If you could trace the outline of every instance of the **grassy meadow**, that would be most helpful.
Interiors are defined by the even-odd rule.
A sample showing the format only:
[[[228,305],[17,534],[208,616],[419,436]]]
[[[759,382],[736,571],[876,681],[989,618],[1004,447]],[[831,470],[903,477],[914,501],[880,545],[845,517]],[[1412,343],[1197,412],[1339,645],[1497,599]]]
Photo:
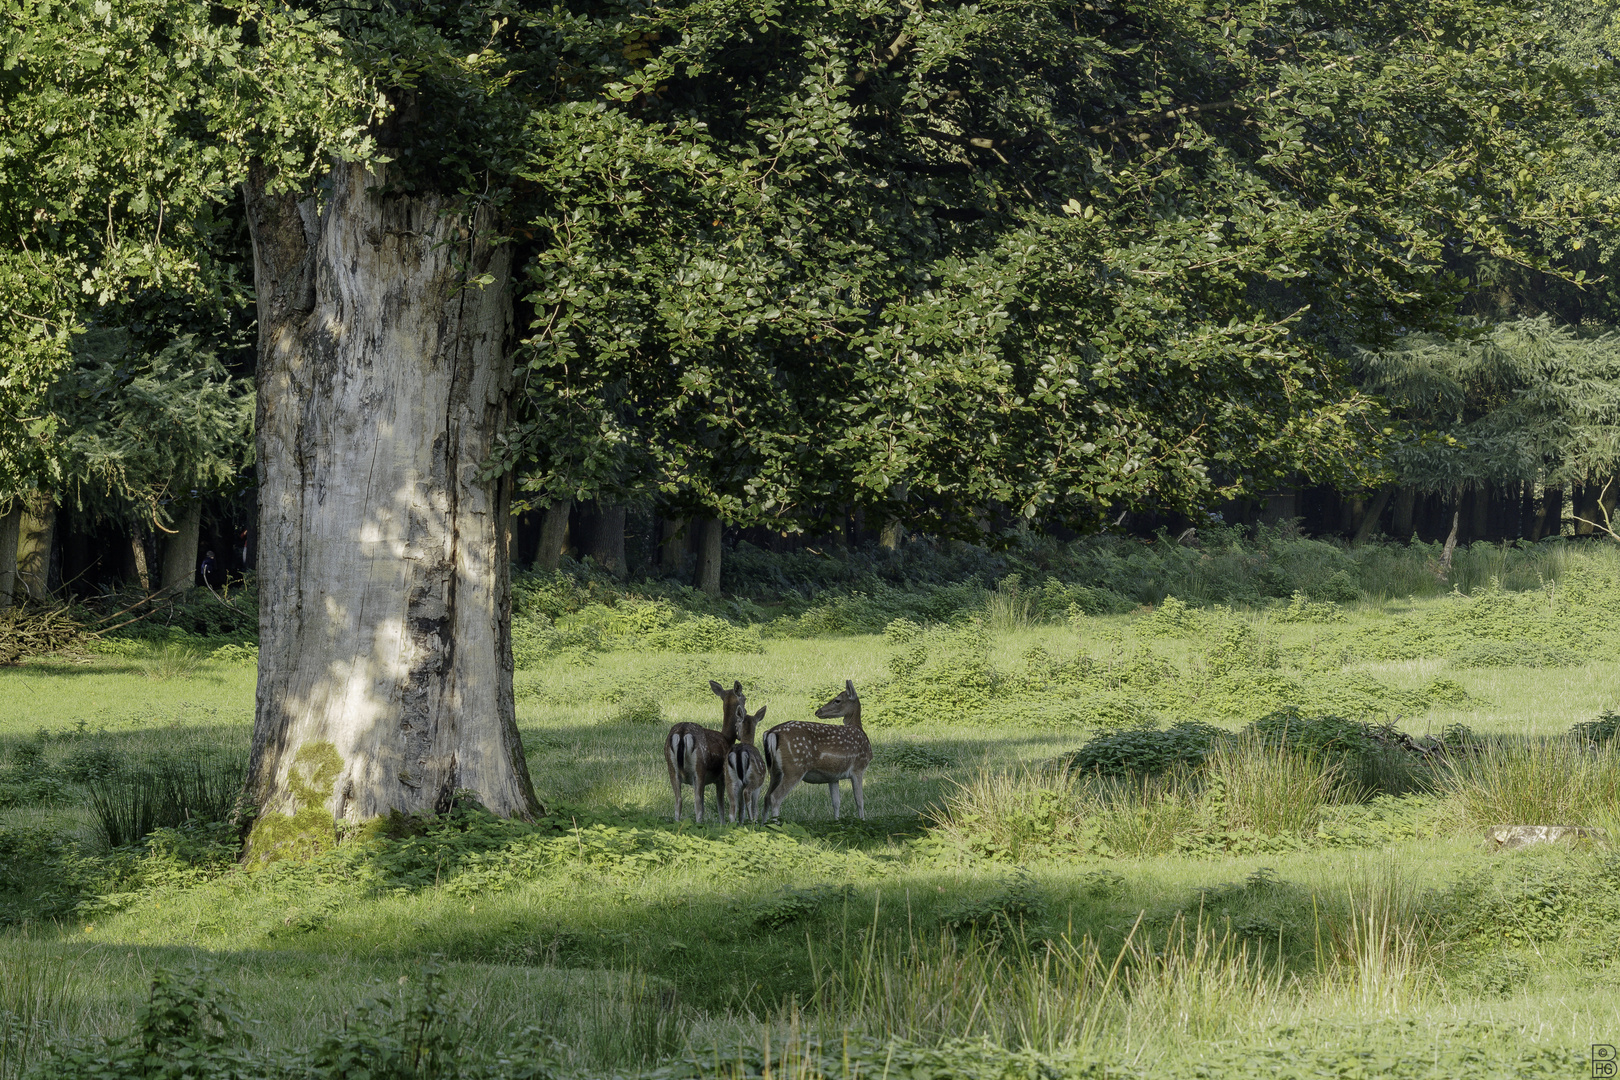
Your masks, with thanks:
[[[1272,1075],[1576,1075],[1591,1044],[1620,1041],[1620,860],[1603,840],[1491,854],[1480,839],[1494,823],[1620,827],[1620,552],[1539,545],[1521,555],[1480,549],[1440,588],[1383,548],[1385,566],[1360,577],[1320,552],[1268,595],[1245,596],[1240,572],[1195,569],[1223,551],[1153,553],[1182,567],[1148,602],[1128,585],[1043,581],[1035,567],[906,589],[876,581],[729,611],[666,592],[615,596],[542,582],[519,589],[517,716],[545,816],[532,824],[497,821],[473,806],[339,845],[309,860],[242,869],[221,802],[250,745],[254,675],[247,648],[156,637],[0,667],[0,1080],[29,1075],[171,1075],[88,1071],[84,1062],[185,1012],[170,1042],[236,1065],[200,1075],[449,1076],[952,1076],[1253,1074],[1259,1060]],[[866,777],[867,820],[832,821],[824,788],[801,785],[774,827],[730,826],[674,821],[660,743],[669,723],[720,719],[708,680],[739,681],[770,724],[806,717],[850,678],[861,693],[876,757]],[[154,784],[195,812],[175,827],[135,821]],[[1369,737],[1382,727],[1418,737],[1421,755]]]

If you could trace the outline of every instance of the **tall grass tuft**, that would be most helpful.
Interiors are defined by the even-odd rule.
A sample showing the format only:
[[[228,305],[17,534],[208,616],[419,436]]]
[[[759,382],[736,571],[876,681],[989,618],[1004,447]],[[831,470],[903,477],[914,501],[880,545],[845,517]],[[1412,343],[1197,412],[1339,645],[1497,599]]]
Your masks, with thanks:
[[[1090,1040],[1119,977],[1119,963],[1106,961],[1090,938],[1032,940],[1022,931],[994,940],[971,935],[964,940],[946,931],[934,938],[908,931],[905,935],[879,936],[875,924],[861,933],[844,933],[830,950],[809,945],[815,986],[814,1011],[829,1034],[852,1031],[929,1043],[956,1038],[986,1038],[1001,1045],[1049,1051],[1081,1045]]]
[[[1620,806],[1620,744],[1610,743],[1595,747],[1568,736],[1555,738],[1487,742],[1455,757],[1450,764],[1447,787],[1466,824],[1481,827],[1506,824],[1592,826],[1611,829],[1616,823],[1616,808]]]
[[[190,677],[204,661],[203,652],[189,645],[175,642],[166,642],[152,647],[150,653],[140,661],[140,666],[148,678],[163,680]]]
[[[965,782],[957,782],[939,807],[932,809],[936,833],[977,854],[1017,862],[1078,843],[1085,825],[1085,811],[1076,777],[1064,768],[1036,768],[1004,773],[983,768]]]
[[[60,1037],[63,1017],[72,995],[72,968],[51,963],[47,953],[12,950],[0,964],[0,1080],[16,1080],[43,1058],[46,1048]]]
[[[1206,807],[1225,828],[1250,830],[1267,835],[1285,835],[1315,832],[1324,808],[1338,800],[1346,788],[1340,768],[1313,755],[1303,754],[1250,737],[1216,744],[1206,763]]]
[[[1397,1014],[1427,996],[1436,988],[1439,950],[1431,934],[1432,924],[1421,892],[1389,868],[1348,890],[1343,918],[1324,921],[1318,911],[1315,945],[1319,995],[1362,1014]]]
[[[190,821],[222,821],[230,814],[241,791],[247,763],[238,757],[221,757],[193,749],[187,756],[158,761],[136,769],[125,769],[92,778],[88,783],[91,807],[98,829],[110,848],[117,848],[135,844],[156,829],[177,826]]]
[[[1265,943],[1245,940],[1228,927],[1218,934],[1200,916],[1191,924],[1179,914],[1163,934],[1136,934],[1124,946],[1123,989],[1128,998],[1127,1024],[1137,1032],[1174,1033],[1181,1039],[1213,1039],[1276,1004],[1284,990],[1286,980],[1279,956],[1268,956]]]
[[[1021,576],[1015,573],[1007,575],[999,581],[995,590],[987,593],[985,600],[985,623],[993,633],[1006,634],[1027,630],[1036,624],[1036,610],[1039,593],[1024,590]]]
[[[1185,770],[1178,771],[1137,781],[1091,778],[1087,786],[1087,795],[1095,811],[1094,819],[1099,839],[1113,855],[1128,857],[1151,857],[1174,852],[1176,841],[1192,832],[1200,823],[1199,785],[1195,775]]]

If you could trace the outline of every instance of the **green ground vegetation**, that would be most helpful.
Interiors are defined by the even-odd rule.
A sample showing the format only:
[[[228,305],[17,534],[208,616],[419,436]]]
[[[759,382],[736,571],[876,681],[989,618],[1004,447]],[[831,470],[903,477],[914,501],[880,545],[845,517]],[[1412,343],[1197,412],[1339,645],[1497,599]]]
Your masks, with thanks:
[[[151,626],[0,668],[0,1076],[856,1076],[1163,1075],[1198,1063],[1208,1076],[1310,1075],[1573,1075],[1620,1027],[1620,857],[1604,841],[1491,855],[1480,846],[1484,827],[1505,822],[1620,828],[1619,551],[1559,544],[1467,550],[1442,582],[1422,545],[1345,548],[1274,536],[1194,549],[1171,544],[856,555],[800,562],[743,554],[753,591],[715,602],[670,585],[623,586],[585,570],[520,581],[518,622],[533,645],[515,676],[520,725],[544,817],[502,822],[468,801],[436,820],[397,818],[265,865],[241,866],[237,789],[252,732],[252,640]],[[716,720],[709,678],[738,679],[774,721],[805,717],[850,678],[861,692],[877,756],[866,778],[868,819],[833,822],[821,789],[800,789],[773,828],[675,824],[659,746],[667,723]],[[1170,588],[1145,595],[1124,574],[1130,559],[1152,564]]]

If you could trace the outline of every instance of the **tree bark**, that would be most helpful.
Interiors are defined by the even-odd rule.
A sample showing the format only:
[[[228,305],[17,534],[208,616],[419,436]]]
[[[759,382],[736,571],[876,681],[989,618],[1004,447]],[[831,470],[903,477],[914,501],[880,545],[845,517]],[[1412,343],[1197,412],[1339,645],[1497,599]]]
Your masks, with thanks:
[[[1396,492],[1392,523],[1392,531],[1395,538],[1403,542],[1410,542],[1415,532],[1415,524],[1414,513],[1416,508],[1417,494],[1416,488],[1409,486],[1403,486]]]
[[[684,567],[686,553],[689,545],[689,537],[687,531],[687,520],[683,518],[664,519],[660,555],[660,568],[663,573],[669,575],[679,575]]]
[[[17,559],[19,532],[23,513],[21,500],[12,499],[5,513],[0,515],[0,611],[13,606],[18,585],[17,574]]]
[[[626,571],[625,546],[625,528],[626,510],[625,505],[593,501],[585,505],[584,553],[590,556],[597,565],[616,576],[623,577]]]
[[[699,588],[710,595],[718,595],[720,591],[722,548],[721,544],[723,528],[722,522],[715,518],[705,518],[700,521],[697,575]]]
[[[164,590],[179,591],[194,585],[197,569],[201,511],[201,501],[191,500],[182,506],[175,522],[176,532],[165,537],[163,545],[160,586]]]
[[[1456,497],[1449,533],[1443,547],[1443,552],[1441,562],[1441,579],[1448,577],[1451,569],[1454,551],[1457,544],[1461,511],[1462,492],[1459,490]]]
[[[152,592],[152,583],[146,549],[145,532],[139,524],[131,527],[129,557],[126,569],[127,573],[133,576],[139,588],[144,592]]]
[[[1557,536],[1563,532],[1563,487],[1544,487],[1541,496],[1541,517],[1536,520],[1536,540],[1547,536]]]
[[[47,496],[38,496],[31,502],[25,502],[19,527],[16,554],[16,572],[18,581],[32,600],[44,601],[49,598],[50,565],[53,548],[56,514],[54,501]]]
[[[1572,513],[1574,517],[1574,534],[1578,536],[1592,535],[1594,529],[1594,524],[1600,517],[1597,510],[1597,486],[1588,482],[1574,486],[1573,504]]]
[[[497,815],[529,815],[538,808],[514,718],[506,526],[509,486],[481,474],[506,416],[510,392],[510,247],[488,243],[489,220],[444,195],[381,193],[384,167],[337,164],[324,201],[268,192],[266,171],[254,168],[246,189],[259,317],[257,457],[259,489],[260,666],[247,794],[261,811],[248,844],[253,858],[333,843],[335,821],[362,821],[397,811],[443,811],[464,788]]]
[[[568,535],[569,520],[572,508],[572,500],[564,500],[545,509],[535,565],[539,570],[554,571],[558,569]]]

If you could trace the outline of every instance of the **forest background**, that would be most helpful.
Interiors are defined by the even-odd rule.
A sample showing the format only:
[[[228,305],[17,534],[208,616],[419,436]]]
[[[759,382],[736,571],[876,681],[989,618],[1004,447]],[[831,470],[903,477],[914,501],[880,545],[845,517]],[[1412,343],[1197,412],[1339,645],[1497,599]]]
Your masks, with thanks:
[[[899,1064],[917,1077],[1198,1067],[1241,1074],[1262,1045],[1285,1075],[1377,1060],[1386,1073],[1440,1076],[1474,1064],[1567,1075],[1618,1020],[1606,997],[1620,952],[1612,857],[1600,845],[1488,863],[1478,829],[1516,819],[1613,830],[1616,488],[1615,17],[1610,4],[702,3],[12,1],[0,69],[0,629],[10,712],[0,712],[0,1075],[208,1075],[853,1075]],[[513,750],[507,804],[449,783],[367,826],[298,796],[326,766],[299,756],[281,708],[311,671],[366,658],[371,638],[304,633],[294,592],[339,598],[383,505],[344,517],[348,483],[421,434],[436,468],[406,532],[445,530],[479,552],[458,631],[410,585],[407,657],[450,640],[491,707],[467,712]],[[871,824],[829,823],[802,793],[777,830],[670,829],[653,738],[667,720],[712,721],[705,681],[730,669],[776,717],[801,715],[852,675],[868,693],[880,745]],[[436,659],[399,680],[451,683]]]

